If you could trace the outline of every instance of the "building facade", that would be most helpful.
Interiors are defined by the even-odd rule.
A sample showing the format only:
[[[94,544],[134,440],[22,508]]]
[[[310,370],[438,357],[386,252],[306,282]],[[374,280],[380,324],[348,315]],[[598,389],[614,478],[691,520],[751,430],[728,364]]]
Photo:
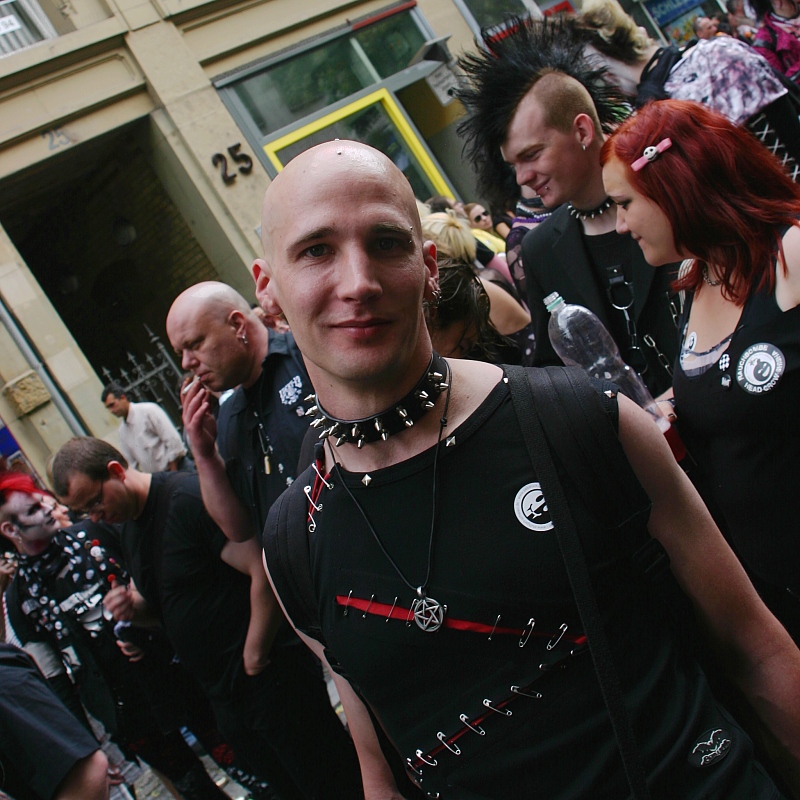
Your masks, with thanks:
[[[151,358],[154,336],[164,338],[164,318],[175,295],[199,279],[220,279],[253,297],[249,266],[260,253],[260,205],[265,187],[291,157],[312,144],[332,138],[356,138],[381,148],[404,170],[420,200],[436,193],[475,199],[474,182],[455,129],[462,109],[449,93],[454,84],[453,56],[472,47],[480,26],[499,24],[508,13],[546,13],[564,6],[559,0],[462,0],[4,0],[0,12],[0,453],[43,475],[48,456],[73,434],[88,433],[114,442],[118,423],[99,402],[104,377]]]

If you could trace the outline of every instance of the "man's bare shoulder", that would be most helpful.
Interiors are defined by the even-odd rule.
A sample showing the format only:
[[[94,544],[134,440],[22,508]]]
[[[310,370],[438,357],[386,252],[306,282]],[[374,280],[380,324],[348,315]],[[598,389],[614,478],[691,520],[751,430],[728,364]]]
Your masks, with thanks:
[[[461,424],[479,407],[503,376],[503,372],[501,368],[495,365],[483,362],[458,359],[447,359],[452,371],[452,392],[451,407],[448,417],[448,426],[451,430]]]

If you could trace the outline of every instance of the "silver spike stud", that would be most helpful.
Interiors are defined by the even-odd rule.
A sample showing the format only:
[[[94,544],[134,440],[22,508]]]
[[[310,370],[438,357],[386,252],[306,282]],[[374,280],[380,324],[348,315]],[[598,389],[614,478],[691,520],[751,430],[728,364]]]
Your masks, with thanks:
[[[316,394],[312,393],[305,397],[305,402],[316,402]]]
[[[304,416],[312,416],[317,413],[319,409],[317,405],[313,405],[306,410]]]
[[[323,425],[327,422],[326,418],[321,417],[312,421],[310,424],[311,427],[316,429]]]
[[[358,425],[354,425],[351,430],[351,438],[356,439],[360,438],[360,431]]]
[[[386,441],[389,437],[389,433],[384,430],[380,433],[382,441]]]
[[[413,420],[409,419],[405,419],[404,422],[405,426],[409,428],[413,427],[414,423]]]
[[[343,443],[347,441],[347,437],[346,435],[342,435],[337,438],[337,439],[335,443],[336,447],[340,447]]]
[[[437,382],[442,380],[444,376],[440,373],[435,371],[433,371],[428,374],[429,379],[430,379]]]
[[[433,408],[435,404],[429,400],[422,404],[425,409],[429,409]]]
[[[417,398],[422,400],[426,400],[429,396],[427,392],[423,390],[419,390],[416,394]]]
[[[368,487],[372,480],[371,476],[369,474],[365,474],[361,481],[364,486]]]
[[[408,416],[408,412],[402,407],[397,405],[396,409],[395,409],[400,417],[405,420]]]
[[[382,421],[381,420],[378,416],[375,420],[374,424],[375,428],[378,433],[382,433],[383,429]]]
[[[362,448],[365,442],[365,439],[362,435],[358,440],[357,444],[357,448],[360,449]]]

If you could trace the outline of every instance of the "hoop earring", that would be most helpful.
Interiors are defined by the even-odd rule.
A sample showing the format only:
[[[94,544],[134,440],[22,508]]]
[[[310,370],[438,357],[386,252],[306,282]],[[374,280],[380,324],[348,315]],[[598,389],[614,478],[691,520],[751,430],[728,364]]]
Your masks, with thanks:
[[[438,287],[432,291],[432,298],[430,302],[431,307],[438,308],[440,304],[442,295],[441,291]]]
[[[249,343],[248,340],[245,334],[243,334],[237,337],[246,347]]]

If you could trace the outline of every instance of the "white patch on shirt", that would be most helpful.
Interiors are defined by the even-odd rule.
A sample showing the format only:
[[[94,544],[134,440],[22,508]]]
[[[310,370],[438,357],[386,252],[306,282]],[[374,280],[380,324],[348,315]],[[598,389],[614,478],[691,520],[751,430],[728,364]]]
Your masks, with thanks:
[[[296,375],[283,387],[279,390],[279,394],[282,404],[287,405],[292,405],[299,399],[302,391],[302,378],[298,375]]]
[[[541,532],[554,529],[554,525],[548,508],[546,499],[542,493],[541,486],[537,481],[525,485],[518,492],[514,501],[514,511],[517,518],[522,525],[528,529]]]

